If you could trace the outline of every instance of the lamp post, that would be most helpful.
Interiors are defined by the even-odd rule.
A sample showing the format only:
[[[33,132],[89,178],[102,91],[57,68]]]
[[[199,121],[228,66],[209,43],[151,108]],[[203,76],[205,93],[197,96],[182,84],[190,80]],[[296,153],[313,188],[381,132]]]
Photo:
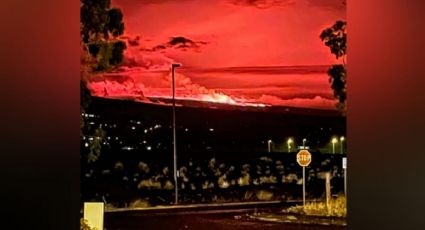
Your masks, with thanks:
[[[292,152],[291,151],[291,144],[293,143],[293,139],[292,138],[288,138],[287,143],[288,149],[288,153]]]
[[[305,137],[303,140],[303,147],[305,150],[305,145],[307,140]]]
[[[268,144],[268,153],[272,152],[271,151],[271,146],[272,140],[268,140],[267,142]]]
[[[343,154],[343,143],[345,139],[344,136],[341,136],[340,139],[340,144],[341,154]]]
[[[173,137],[173,148],[174,170],[175,198],[175,204],[178,204],[178,190],[177,171],[177,151],[176,134],[176,130],[175,119],[176,121],[175,112],[175,83],[174,72],[175,68],[181,67],[181,64],[172,64],[172,112],[172,117]]]
[[[338,141],[337,138],[333,137],[335,138],[332,138],[332,142],[331,140],[333,149],[333,154],[335,154],[335,145]]]

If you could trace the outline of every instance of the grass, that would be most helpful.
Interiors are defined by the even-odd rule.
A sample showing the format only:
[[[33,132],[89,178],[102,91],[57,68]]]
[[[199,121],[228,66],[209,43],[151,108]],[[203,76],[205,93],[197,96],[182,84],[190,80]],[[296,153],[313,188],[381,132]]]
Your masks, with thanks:
[[[346,200],[345,196],[340,196],[338,197],[330,200],[329,205],[328,207],[325,202],[314,202],[306,203],[305,207],[302,206],[304,205],[298,205],[287,209],[286,212],[290,213],[299,214],[309,215],[313,216],[334,217],[341,217],[345,218],[347,214],[346,204]]]
[[[93,228],[89,226],[87,220],[83,218],[81,218],[80,221],[80,230],[98,230],[97,228],[93,227]]]

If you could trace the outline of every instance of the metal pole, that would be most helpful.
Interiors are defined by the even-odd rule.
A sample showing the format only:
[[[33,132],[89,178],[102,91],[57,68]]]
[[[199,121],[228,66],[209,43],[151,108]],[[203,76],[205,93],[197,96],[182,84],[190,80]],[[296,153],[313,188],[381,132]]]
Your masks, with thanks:
[[[342,139],[340,145],[341,150],[341,154],[343,154],[343,143],[344,143]]]
[[[345,167],[344,172],[344,194],[347,200],[347,170]]]
[[[305,166],[303,166],[303,206],[305,209]]]
[[[333,154],[335,154],[335,144],[336,143],[332,142],[333,150]]]
[[[271,151],[271,145],[270,147],[271,143],[272,142],[268,141],[268,153],[272,152]]]
[[[176,137],[176,130],[175,119],[176,121],[175,114],[175,89],[174,70],[175,65],[172,65],[172,113],[173,111],[172,117],[173,115],[172,119],[173,125],[172,123],[173,131],[173,149],[174,169],[174,174],[175,194],[175,204],[178,204],[178,190],[177,171],[177,160]]]

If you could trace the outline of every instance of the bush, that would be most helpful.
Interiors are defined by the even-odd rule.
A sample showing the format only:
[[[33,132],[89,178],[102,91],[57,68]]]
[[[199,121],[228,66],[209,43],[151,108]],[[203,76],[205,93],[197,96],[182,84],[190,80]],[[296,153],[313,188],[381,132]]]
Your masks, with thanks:
[[[96,228],[92,228],[88,225],[88,221],[83,218],[81,218],[80,221],[80,230],[99,230]]]
[[[134,201],[130,203],[130,208],[145,208],[150,206],[149,202],[147,200],[141,199],[138,199],[134,200]]]
[[[347,210],[346,207],[346,200],[345,196],[341,196],[335,199],[331,199],[329,203],[329,207],[326,206],[326,202],[316,202],[306,203],[305,208],[301,205],[294,206],[287,209],[288,212],[293,213],[309,215],[317,216],[340,217],[346,217]]]
[[[263,190],[261,190],[256,193],[256,195],[257,199],[263,201],[268,201],[272,199],[273,195],[273,193],[269,191]]]

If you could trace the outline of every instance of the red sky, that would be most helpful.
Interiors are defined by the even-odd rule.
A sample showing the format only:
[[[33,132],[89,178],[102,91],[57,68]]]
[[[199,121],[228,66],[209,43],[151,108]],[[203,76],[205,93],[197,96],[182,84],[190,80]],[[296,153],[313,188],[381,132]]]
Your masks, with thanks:
[[[233,103],[251,103],[308,107],[333,108],[335,103],[326,73],[326,66],[337,62],[320,40],[319,35],[324,28],[333,24],[337,20],[346,18],[345,6],[341,0],[112,0],[113,5],[122,9],[126,26],[124,38],[128,38],[133,45],[128,44],[124,66],[115,73],[103,76],[103,80],[91,83],[94,93],[101,96],[107,91],[108,96],[124,96],[137,97],[141,92],[146,96],[154,96],[167,97],[171,96],[169,69],[172,62],[182,63],[184,67],[177,70],[177,97]],[[179,38],[171,40],[174,36]]]

